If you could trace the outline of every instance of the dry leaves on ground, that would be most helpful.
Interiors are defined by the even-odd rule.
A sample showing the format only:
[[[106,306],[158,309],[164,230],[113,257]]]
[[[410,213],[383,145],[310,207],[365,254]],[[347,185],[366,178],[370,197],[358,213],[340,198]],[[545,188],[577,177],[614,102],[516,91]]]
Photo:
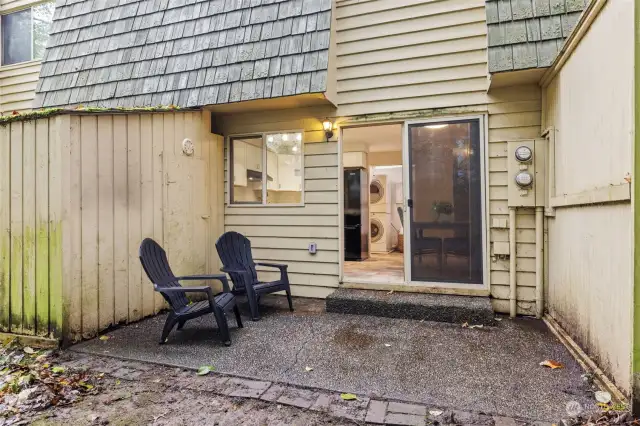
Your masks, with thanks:
[[[547,360],[540,362],[540,366],[548,367],[552,369],[559,369],[564,368],[564,365],[562,363],[552,360]]]
[[[21,423],[24,415],[34,411],[40,411],[52,406],[59,406],[71,404],[86,394],[97,392],[97,382],[100,378],[89,374],[68,372],[64,367],[50,365],[54,357],[52,351],[39,351],[29,347],[20,348],[13,339],[3,344],[0,350],[0,425],[9,425]]]

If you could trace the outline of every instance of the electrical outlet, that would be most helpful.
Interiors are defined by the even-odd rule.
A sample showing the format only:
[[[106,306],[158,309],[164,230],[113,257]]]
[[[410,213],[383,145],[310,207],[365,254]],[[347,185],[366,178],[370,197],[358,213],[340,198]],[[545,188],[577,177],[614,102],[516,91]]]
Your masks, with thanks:
[[[317,252],[317,244],[315,243],[310,243],[308,249],[309,253],[312,254],[316,254]]]
[[[497,256],[500,255],[509,255],[510,253],[509,243],[507,242],[494,242],[493,245],[493,254]]]

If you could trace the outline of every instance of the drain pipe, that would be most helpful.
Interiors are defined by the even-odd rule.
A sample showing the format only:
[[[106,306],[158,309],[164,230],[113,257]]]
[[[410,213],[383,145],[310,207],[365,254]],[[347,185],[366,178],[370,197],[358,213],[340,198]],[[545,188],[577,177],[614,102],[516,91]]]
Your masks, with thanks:
[[[510,317],[513,318],[516,316],[517,307],[516,300],[516,290],[517,286],[516,279],[516,207],[509,207],[509,257],[510,261],[509,270],[510,300]]]
[[[536,296],[536,315],[540,320],[544,313],[544,282],[543,278],[544,266],[544,225],[543,221],[544,211],[544,207],[536,207],[536,265],[535,274]]]

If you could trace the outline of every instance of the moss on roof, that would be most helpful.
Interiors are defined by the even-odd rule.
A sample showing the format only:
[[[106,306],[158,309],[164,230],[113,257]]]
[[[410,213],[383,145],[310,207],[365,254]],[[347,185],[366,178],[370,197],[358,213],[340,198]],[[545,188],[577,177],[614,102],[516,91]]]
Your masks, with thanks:
[[[48,108],[25,112],[20,112],[14,111],[8,115],[0,115],[0,126],[4,126],[13,122],[18,122],[29,121],[63,114],[82,113],[134,113],[146,113],[183,111],[196,110],[200,108],[183,108],[173,105],[164,106],[161,105],[152,107],[129,107],[108,108],[79,106],[75,108]]]

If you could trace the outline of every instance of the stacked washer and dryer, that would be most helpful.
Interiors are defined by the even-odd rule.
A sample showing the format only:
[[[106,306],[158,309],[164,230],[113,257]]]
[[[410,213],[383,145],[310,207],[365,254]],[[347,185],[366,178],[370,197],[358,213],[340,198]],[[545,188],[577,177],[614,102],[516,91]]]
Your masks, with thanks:
[[[370,249],[372,253],[390,253],[394,248],[394,244],[396,240],[397,231],[392,225],[392,213],[396,207],[395,196],[396,191],[394,186],[387,176],[383,174],[373,175],[370,187],[370,241],[371,239]]]

